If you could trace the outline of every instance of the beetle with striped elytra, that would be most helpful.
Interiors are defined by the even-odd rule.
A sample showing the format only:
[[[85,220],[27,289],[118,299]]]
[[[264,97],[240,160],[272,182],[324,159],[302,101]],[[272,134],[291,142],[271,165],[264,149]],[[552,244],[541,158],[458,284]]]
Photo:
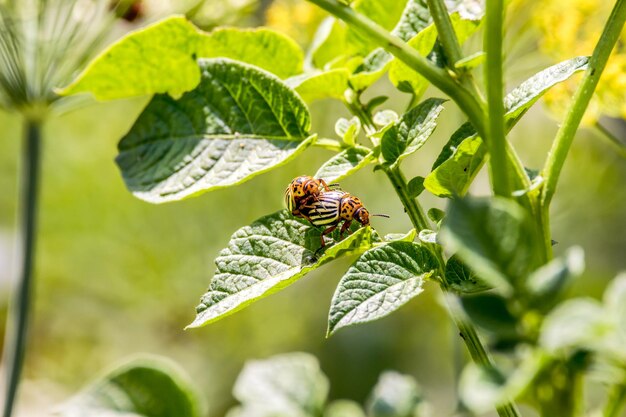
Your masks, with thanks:
[[[310,176],[303,175],[293,179],[285,191],[285,203],[291,214],[297,217],[305,218],[300,212],[300,208],[317,200],[320,194],[326,191],[339,188],[337,184],[328,185],[323,179],[316,179]]]
[[[299,209],[300,216],[308,220],[313,226],[320,227],[322,226],[327,227],[320,235],[321,245],[320,249],[325,248],[325,242],[324,237],[332,232],[343,222],[340,232],[340,236],[349,231],[352,221],[356,221],[365,226],[370,225],[370,216],[378,216],[387,218],[390,216],[379,214],[370,215],[369,211],[365,208],[359,198],[343,191],[327,191],[319,194],[316,199],[306,204],[303,204]]]

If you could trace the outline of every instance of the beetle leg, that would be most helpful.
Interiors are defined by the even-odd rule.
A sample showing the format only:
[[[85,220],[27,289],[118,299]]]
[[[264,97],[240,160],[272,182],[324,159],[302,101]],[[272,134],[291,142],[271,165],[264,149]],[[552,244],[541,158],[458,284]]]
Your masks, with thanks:
[[[349,235],[349,231],[348,229],[351,224],[352,220],[346,220],[343,225],[341,229],[340,230],[340,238],[347,230]]]
[[[337,227],[337,225],[333,225],[322,232],[320,236],[321,242],[321,247],[322,249],[325,245],[324,236],[329,234],[333,232]]]
[[[307,197],[303,200],[301,202],[298,206],[298,209],[304,209],[306,208],[313,209],[315,213],[319,215],[320,214],[317,208],[312,204],[315,202],[319,201],[318,196],[312,195]],[[325,204],[323,208],[326,208]],[[309,220],[308,217],[307,220]]]

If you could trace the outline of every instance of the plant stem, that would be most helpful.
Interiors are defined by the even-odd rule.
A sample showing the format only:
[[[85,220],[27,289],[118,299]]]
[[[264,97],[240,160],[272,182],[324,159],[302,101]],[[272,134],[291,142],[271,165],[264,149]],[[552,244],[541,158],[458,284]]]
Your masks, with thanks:
[[[484,347],[472,323],[464,317],[458,296],[451,292],[445,277],[444,268],[445,263],[439,246],[431,244],[430,248],[438,259],[440,264],[441,287],[446,295],[446,299],[452,319],[457,327],[473,361],[477,364],[487,367],[493,367],[495,366]],[[424,214],[423,210],[417,201],[409,196],[407,189],[406,181],[400,170],[396,167],[392,169],[384,169],[414,226],[418,231],[429,227],[427,218]],[[516,417],[519,415],[514,404],[510,402],[496,408],[500,417]]]
[[[447,57],[453,65],[462,59],[462,53],[460,44],[454,30],[446,7],[443,0],[427,0],[429,10],[437,29],[439,39]]]
[[[612,50],[618,39],[626,18],[626,0],[617,0],[602,34],[595,48],[589,63],[589,67],[585,73],[582,80],[575,93],[564,120],[557,133],[543,170],[543,176],[545,180],[541,200],[544,213],[547,217],[550,203],[554,194],[559,177],[576,132],[597,85]]]
[[[619,417],[623,408],[626,403],[626,383],[620,383],[612,386],[611,385],[606,404],[603,411],[603,417]]]
[[[430,82],[453,99],[466,114],[476,129],[483,138],[486,131],[484,110],[480,102],[465,87],[458,83],[443,69],[436,66],[399,38],[391,34],[383,28],[368,18],[357,13],[351,8],[335,0],[308,0],[349,24],[352,27],[358,30],[423,76]]]
[[[488,134],[486,142],[489,150],[489,168],[494,194],[510,198],[511,192],[507,162],[505,129],[504,121],[502,47],[504,7],[503,0],[487,0],[485,21],[486,25],[484,36],[484,47],[486,54],[485,76],[487,95],[488,117]]]
[[[427,218],[421,206],[414,198],[410,197],[407,188],[407,183],[405,177],[397,166],[393,168],[384,168],[384,170],[403,204],[411,221],[418,232],[424,229],[428,229],[430,226]]]
[[[21,275],[17,285],[16,291],[13,296],[11,312],[9,318],[13,319],[14,323],[8,323],[5,340],[6,346],[4,360],[5,367],[7,371],[6,394],[3,417],[11,417],[13,411],[23,363],[26,345],[26,338],[30,309],[30,305],[35,254],[36,218],[38,187],[40,164],[41,121],[27,120],[25,124],[24,148],[23,155],[24,160],[23,174],[21,226],[22,232],[22,256]]]

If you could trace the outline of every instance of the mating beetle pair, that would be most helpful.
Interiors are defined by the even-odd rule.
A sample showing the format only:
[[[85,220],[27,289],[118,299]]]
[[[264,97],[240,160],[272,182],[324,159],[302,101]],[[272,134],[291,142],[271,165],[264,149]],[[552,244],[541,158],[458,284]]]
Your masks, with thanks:
[[[300,176],[291,181],[285,192],[285,200],[287,207],[294,216],[306,219],[314,226],[323,226],[328,227],[321,233],[321,250],[325,245],[324,237],[332,232],[343,222],[340,232],[342,236],[347,230],[354,219],[365,226],[369,225],[369,212],[363,205],[360,199],[339,189],[337,184],[328,185],[323,179],[318,179],[308,176]]]

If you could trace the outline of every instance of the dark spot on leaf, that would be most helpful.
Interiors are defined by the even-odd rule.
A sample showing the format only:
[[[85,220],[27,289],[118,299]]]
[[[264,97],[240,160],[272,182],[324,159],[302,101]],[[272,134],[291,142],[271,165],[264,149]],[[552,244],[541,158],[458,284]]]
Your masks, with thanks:
[[[197,59],[197,55],[196,53],[192,53],[191,57],[194,61],[195,60]]]
[[[467,172],[468,168],[466,167],[462,170],[465,172]]]

